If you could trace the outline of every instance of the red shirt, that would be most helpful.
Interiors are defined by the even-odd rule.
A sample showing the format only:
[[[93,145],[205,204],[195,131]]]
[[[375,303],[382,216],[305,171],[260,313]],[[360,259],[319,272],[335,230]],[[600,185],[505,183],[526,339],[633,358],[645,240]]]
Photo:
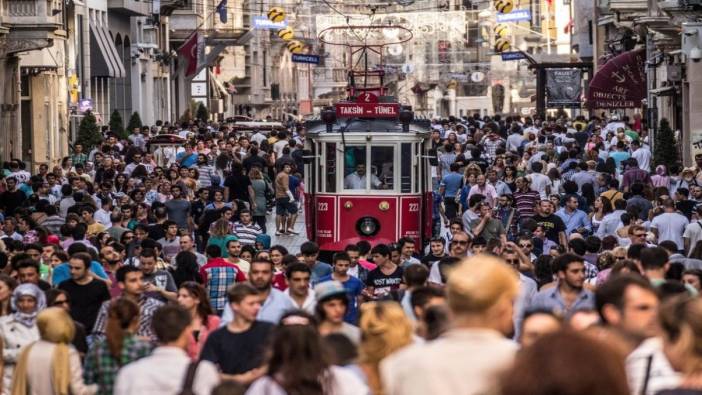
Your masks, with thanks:
[[[277,289],[283,291],[285,291],[288,287],[287,282],[285,278],[285,274],[283,272],[279,272],[274,274],[272,282],[272,286]]]

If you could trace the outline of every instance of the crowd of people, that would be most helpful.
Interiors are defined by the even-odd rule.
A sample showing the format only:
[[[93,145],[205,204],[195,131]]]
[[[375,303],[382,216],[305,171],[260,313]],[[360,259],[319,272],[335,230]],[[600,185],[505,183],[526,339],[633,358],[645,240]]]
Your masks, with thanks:
[[[276,243],[299,234],[296,224],[303,193],[305,127],[291,122],[287,130],[267,133],[233,130],[231,123],[164,123],[133,130],[125,140],[105,128],[101,146],[73,145],[73,154],[51,169],[44,163],[31,173],[19,159],[5,163],[0,178],[0,344],[3,395],[48,394],[349,394],[601,394],[702,395],[702,299],[702,154],[695,157],[696,167],[654,163],[646,131],[639,118],[577,118],[481,117],[477,116],[432,121],[431,139],[438,165],[433,168],[433,236],[426,245],[405,236],[390,245],[359,241],[325,258],[314,241],[304,242],[296,252]],[[182,147],[149,149],[149,140],[160,134],[177,134],[188,140]],[[363,189],[365,168],[356,167],[344,183]]]

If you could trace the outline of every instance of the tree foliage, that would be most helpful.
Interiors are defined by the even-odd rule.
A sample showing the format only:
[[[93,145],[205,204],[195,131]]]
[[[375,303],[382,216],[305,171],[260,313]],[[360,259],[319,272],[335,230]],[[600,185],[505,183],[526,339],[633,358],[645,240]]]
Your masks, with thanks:
[[[209,118],[209,113],[207,107],[202,103],[200,103],[197,109],[196,116],[197,119],[204,122],[207,122]]]
[[[143,124],[142,123],[140,116],[138,112],[134,112],[131,116],[128,124],[127,129],[129,133],[132,133],[135,128],[141,128]]]
[[[100,132],[95,116],[90,112],[86,112],[80,123],[76,143],[82,144],[86,152],[94,147],[99,145],[103,138]]]
[[[112,113],[110,117],[109,125],[111,131],[117,135],[122,140],[127,138],[127,134],[124,128],[123,120],[120,112],[115,109]]]
[[[654,166],[663,165],[669,168],[674,164],[679,163],[679,159],[674,132],[671,128],[669,122],[666,118],[660,120],[660,125],[655,135],[654,156]]]

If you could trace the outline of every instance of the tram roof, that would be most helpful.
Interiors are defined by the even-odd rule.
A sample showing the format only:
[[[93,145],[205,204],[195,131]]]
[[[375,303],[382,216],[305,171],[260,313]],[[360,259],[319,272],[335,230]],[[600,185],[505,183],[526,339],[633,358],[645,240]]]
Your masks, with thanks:
[[[332,125],[332,129],[331,133],[339,133],[343,132],[348,133],[365,133],[369,132],[380,133],[403,133],[402,124],[399,120],[389,119],[347,118],[349,119],[338,119]],[[430,120],[413,120],[409,125],[410,133],[430,133]],[[321,120],[306,121],[306,127],[309,133],[317,133],[322,134],[327,133],[327,125]]]

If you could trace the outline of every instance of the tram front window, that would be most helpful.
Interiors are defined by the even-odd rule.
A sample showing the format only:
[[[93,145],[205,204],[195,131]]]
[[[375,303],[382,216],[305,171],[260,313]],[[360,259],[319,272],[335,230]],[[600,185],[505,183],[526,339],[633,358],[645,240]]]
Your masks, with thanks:
[[[371,146],[371,167],[370,172],[373,178],[377,178],[380,184],[371,185],[371,189],[385,189],[389,190],[394,189],[394,147],[388,146],[385,147]]]

